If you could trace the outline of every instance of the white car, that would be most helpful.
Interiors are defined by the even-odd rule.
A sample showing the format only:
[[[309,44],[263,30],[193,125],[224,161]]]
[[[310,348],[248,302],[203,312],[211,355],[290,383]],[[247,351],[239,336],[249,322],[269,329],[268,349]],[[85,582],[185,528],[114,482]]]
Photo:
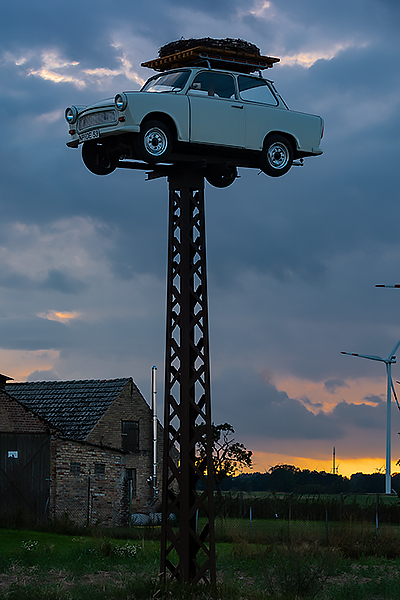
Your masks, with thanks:
[[[269,176],[281,176],[291,168],[293,161],[322,154],[320,147],[324,126],[322,117],[293,111],[288,108],[271,81],[258,75],[206,67],[177,68],[157,74],[149,79],[141,90],[118,93],[114,98],[83,107],[72,106],[66,109],[65,116],[69,126],[70,141],[66,145],[75,149],[82,143],[82,157],[87,169],[98,175],[107,175],[118,167],[133,168],[141,167],[131,161],[142,161],[142,167],[159,163],[180,163],[193,162],[204,165],[206,179],[215,187],[226,187],[234,181],[239,166],[260,169]]]

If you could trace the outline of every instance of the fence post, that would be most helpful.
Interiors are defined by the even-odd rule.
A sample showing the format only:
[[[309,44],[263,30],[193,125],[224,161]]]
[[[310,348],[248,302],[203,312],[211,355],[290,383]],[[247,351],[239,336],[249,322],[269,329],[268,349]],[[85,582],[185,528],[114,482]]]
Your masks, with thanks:
[[[132,512],[132,508],[133,488],[133,481],[131,478],[129,481],[129,511],[128,526],[131,527]]]
[[[91,471],[89,467],[88,476],[87,495],[87,517],[86,522],[88,527],[90,523],[90,496],[91,476]]]
[[[375,517],[376,527],[376,536],[378,539],[379,533],[379,495],[377,492],[376,497],[376,513]]]
[[[341,492],[340,495],[340,500],[339,515],[340,521],[342,521],[343,511],[343,492]]]
[[[328,509],[326,506],[326,517],[325,521],[326,525],[326,543],[328,546],[329,542],[328,525]]]

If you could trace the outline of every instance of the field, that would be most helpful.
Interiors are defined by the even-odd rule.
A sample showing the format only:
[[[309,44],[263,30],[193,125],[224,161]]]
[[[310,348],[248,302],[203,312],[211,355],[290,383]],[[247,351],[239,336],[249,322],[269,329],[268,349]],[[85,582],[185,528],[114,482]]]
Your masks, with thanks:
[[[111,538],[98,531],[77,532],[67,535],[46,531],[0,529],[0,600],[134,600],[165,599],[176,600],[286,600],[319,598],[317,600],[400,599],[400,527],[386,525],[376,530],[370,523],[352,522],[330,524],[327,530],[325,522],[258,520],[219,519],[217,523],[217,540],[230,539],[217,542],[217,584],[215,588],[204,585],[186,587],[171,583],[162,586],[159,581],[159,530],[155,528],[144,528],[114,533],[115,537]]]

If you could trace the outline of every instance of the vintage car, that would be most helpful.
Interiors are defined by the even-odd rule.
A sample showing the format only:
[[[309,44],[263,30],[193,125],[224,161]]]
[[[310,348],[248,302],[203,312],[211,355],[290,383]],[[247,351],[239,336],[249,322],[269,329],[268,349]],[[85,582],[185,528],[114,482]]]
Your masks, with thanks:
[[[320,147],[324,125],[321,117],[290,110],[271,81],[258,74],[251,74],[238,71],[212,68],[206,65],[177,68],[156,74],[147,81],[140,91],[129,91],[118,93],[115,98],[101,101],[85,107],[72,106],[66,109],[65,114],[70,136],[67,146],[75,148],[82,144],[82,160],[90,171],[98,175],[107,175],[118,167],[139,168],[131,161],[141,161],[142,167],[163,164],[195,163],[204,165],[206,179],[215,187],[226,187],[236,179],[238,167],[256,168],[273,177],[284,175],[291,168],[293,161],[302,162],[303,157],[322,155]]]

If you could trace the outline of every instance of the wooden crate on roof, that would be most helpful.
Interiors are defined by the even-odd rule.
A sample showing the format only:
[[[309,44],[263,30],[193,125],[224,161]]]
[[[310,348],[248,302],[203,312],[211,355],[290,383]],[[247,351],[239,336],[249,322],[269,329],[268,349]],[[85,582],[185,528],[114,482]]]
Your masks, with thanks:
[[[264,69],[270,68],[281,59],[268,56],[264,56],[244,51],[240,49],[222,48],[214,48],[206,46],[200,46],[181,50],[172,54],[142,63],[143,67],[151,68],[156,71],[162,71],[200,64],[209,64],[214,67],[248,73]]]

